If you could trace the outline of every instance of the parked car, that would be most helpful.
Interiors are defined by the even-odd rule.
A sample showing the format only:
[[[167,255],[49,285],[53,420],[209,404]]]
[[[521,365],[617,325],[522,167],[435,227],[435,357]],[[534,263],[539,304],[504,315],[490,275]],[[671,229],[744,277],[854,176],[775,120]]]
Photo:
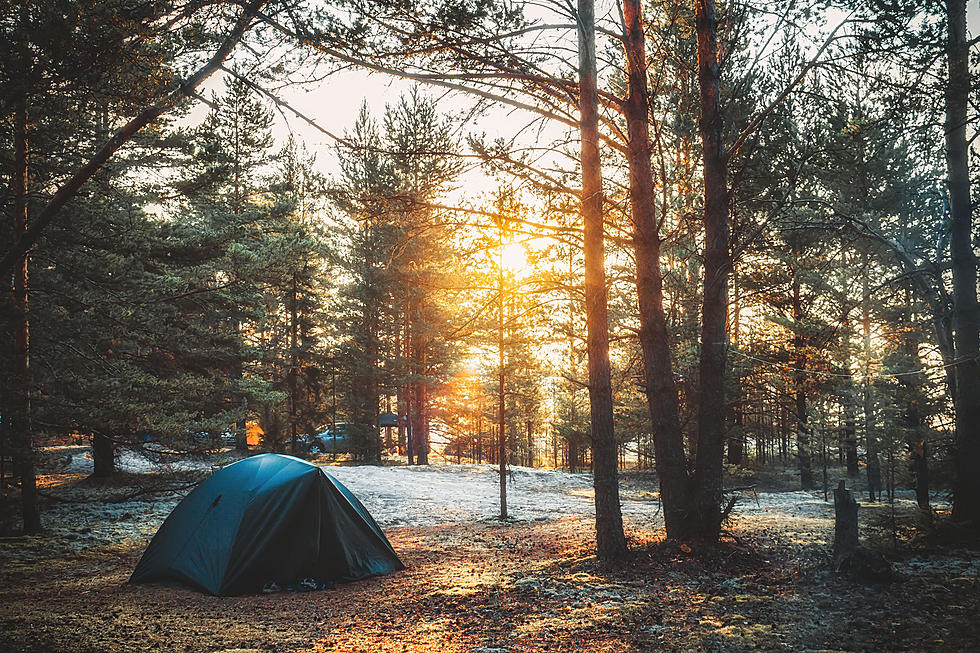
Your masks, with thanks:
[[[314,436],[310,446],[311,453],[349,453],[351,450],[351,439],[352,424],[344,423],[337,423],[333,429],[329,427]]]

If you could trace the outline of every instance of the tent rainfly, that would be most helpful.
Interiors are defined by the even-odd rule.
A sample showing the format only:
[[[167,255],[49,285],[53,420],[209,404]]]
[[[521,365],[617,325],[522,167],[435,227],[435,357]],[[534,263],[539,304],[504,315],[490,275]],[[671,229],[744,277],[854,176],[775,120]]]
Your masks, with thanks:
[[[378,525],[360,502],[345,486],[315,465],[294,457],[275,454],[262,454],[228,465],[200,484],[171,513],[155,535],[130,578],[130,583],[177,582],[217,596],[255,593],[271,582],[284,586],[309,578],[319,584],[349,581],[389,573],[405,568]]]

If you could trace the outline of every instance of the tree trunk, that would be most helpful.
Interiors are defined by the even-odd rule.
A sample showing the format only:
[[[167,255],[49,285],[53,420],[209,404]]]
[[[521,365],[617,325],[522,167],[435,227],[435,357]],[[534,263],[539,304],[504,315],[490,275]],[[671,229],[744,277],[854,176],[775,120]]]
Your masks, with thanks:
[[[720,76],[717,41],[717,20],[713,0],[698,0],[696,7],[695,25],[698,45],[698,73],[701,109],[700,128],[703,154],[705,251],[704,256],[704,285],[702,315],[698,440],[694,485],[697,489],[698,537],[707,541],[716,541],[720,532],[723,460],[726,428],[725,379],[727,356],[728,283],[731,265],[729,253],[729,198],[727,184],[728,169],[727,154],[722,143],[723,123],[719,103]]]
[[[244,417],[236,422],[235,431],[235,447],[237,451],[243,452],[247,452],[248,448],[247,439],[247,421]],[[243,377],[243,367],[241,357],[237,357],[232,367],[232,378],[240,384]],[[240,340],[242,337],[242,325],[240,321],[235,323],[235,334]],[[247,399],[244,403],[247,410]]]
[[[744,422],[743,407],[741,401],[733,406],[733,424],[736,428],[737,432],[734,436],[727,437],[727,463],[733,465],[741,465],[743,461],[744,451],[744,437],[742,429]]]
[[[415,465],[415,430],[416,424],[414,398],[414,382],[407,382],[405,390],[406,412],[405,420],[407,428],[406,439],[406,452],[408,464]]]
[[[535,465],[535,454],[534,441],[532,427],[532,420],[526,420],[527,453],[527,457],[526,466],[533,468]]]
[[[14,114],[14,139],[15,158],[12,185],[13,200],[12,215],[13,251],[23,251],[13,268],[12,281],[13,307],[12,333],[13,347],[13,390],[11,400],[10,430],[16,467],[21,484],[23,532],[31,534],[40,532],[41,528],[34,462],[35,456],[31,419],[30,394],[32,383],[29,362],[28,267],[28,255],[26,249],[20,246],[28,225],[28,119],[26,98],[22,95],[17,102]]]
[[[910,454],[910,464],[914,479],[917,506],[921,510],[930,512],[929,483],[928,452],[928,446],[924,438],[909,442]]]
[[[429,434],[429,408],[426,382],[422,380],[418,382],[416,395],[418,402],[416,412],[418,429],[415,433],[415,443],[416,465],[429,465],[428,454],[430,449]]]
[[[793,318],[796,328],[793,339],[793,344],[795,352],[795,363],[794,382],[795,386],[794,399],[796,413],[798,462],[800,471],[801,488],[805,490],[813,487],[810,429],[808,422],[806,386],[807,382],[806,367],[807,363],[806,346],[806,339],[802,329],[803,313],[800,283],[797,270],[793,269],[792,304]],[[793,249],[794,257],[799,257],[795,245]]]
[[[930,511],[929,496],[929,483],[928,456],[927,444],[923,427],[922,420],[917,401],[913,399],[909,404],[905,412],[906,425],[909,431],[909,436],[907,441],[910,457],[909,469],[912,473],[918,509],[925,511]]]
[[[870,360],[872,355],[870,329],[870,293],[868,285],[867,275],[864,274],[862,284],[863,291],[862,308],[862,324],[864,343],[865,369],[865,378],[863,384],[863,394],[865,425],[865,440],[867,456],[867,472],[869,497],[871,501],[880,500],[881,496],[881,472],[875,421],[874,407],[870,381],[868,377],[870,370]],[[867,269],[867,254],[865,254],[865,269]]]
[[[848,378],[845,383],[841,401],[843,416],[843,425],[841,437],[841,444],[843,448],[847,476],[852,479],[860,475],[857,447],[857,439],[856,416],[857,410],[855,398],[856,388],[852,378]],[[847,343],[851,337],[852,333],[849,319],[845,313],[842,321],[841,332],[843,341]],[[850,350],[845,344],[844,348],[845,352],[844,369],[848,374],[852,372]]]
[[[290,292],[290,366],[287,381],[289,397],[289,416],[291,451],[293,455],[297,454],[298,441],[297,434],[297,405],[298,401],[297,390],[298,363],[297,334],[298,327],[297,320],[297,281],[295,271],[291,277]]]
[[[498,422],[497,426],[498,434],[498,462],[499,484],[500,519],[507,519],[508,515],[507,504],[507,485],[506,480],[507,468],[506,422],[505,379],[503,351],[501,347],[500,368],[498,379]]]
[[[795,372],[798,387],[795,392],[795,400],[797,431],[797,447],[801,484],[803,490],[814,488],[814,483],[812,468],[812,462],[810,428],[808,422],[806,394],[802,387],[805,383],[805,372]]]
[[[424,387],[421,381],[413,381],[411,384],[412,390],[410,395],[411,399],[411,427],[409,435],[409,440],[411,444],[411,451],[414,458],[413,464],[418,465],[427,464],[427,457],[424,452],[423,433],[423,428],[424,416],[422,412],[423,400],[422,394]]]
[[[835,530],[833,548],[834,569],[838,572],[843,572],[859,580],[887,581],[894,577],[890,563],[879,553],[859,544],[858,517],[858,505],[851,492],[845,489],[845,483],[842,479],[834,493],[835,509]]]
[[[504,240],[502,221],[498,226],[498,234],[499,238],[498,249],[498,363],[497,427],[498,435],[497,447],[499,486],[499,494],[500,520],[507,519],[508,514],[507,507],[506,462],[507,458],[506,435],[506,413],[505,390],[506,382],[505,325],[506,321],[505,310],[505,286],[503,262],[503,248]]]
[[[898,381],[908,390],[907,405],[904,412],[907,432],[906,441],[910,457],[909,468],[912,473],[918,509],[930,512],[929,497],[929,483],[928,454],[925,427],[920,404],[923,394],[920,387],[922,380],[919,375],[907,375],[898,376]],[[919,343],[918,332],[914,329],[907,329],[902,338],[901,347],[904,357],[909,363],[911,368],[918,372],[923,371],[919,355]],[[912,305],[912,287],[906,287],[906,308],[904,318],[905,324],[912,324],[914,317]]]
[[[948,77],[945,96],[946,110],[946,154],[950,207],[950,245],[953,285],[953,317],[954,345],[957,364],[955,368],[955,473],[952,518],[974,530],[980,530],[980,412],[980,305],[977,298],[977,259],[973,247],[973,223],[966,128],[971,81],[969,67],[969,46],[966,33],[966,0],[947,0],[947,22],[948,32],[947,51]]]
[[[609,354],[607,302],[604,251],[602,178],[599,145],[597,79],[595,45],[594,0],[578,0],[579,91],[582,185],[582,208],[584,232],[585,298],[590,409],[591,414],[593,463],[596,514],[597,554],[600,559],[609,560],[624,556],[627,550],[623,529],[619,493]]]
[[[638,0],[628,0],[622,5],[626,31],[626,53],[628,77],[628,96],[624,106],[628,134],[630,183],[629,188],[633,227],[633,245],[636,262],[636,281],[640,323],[639,336],[644,366],[645,392],[650,413],[656,468],[659,478],[667,537],[687,540],[691,531],[690,489],[682,431],[680,426],[677,389],[673,376],[669,342],[663,303],[663,281],[660,263],[660,239],[655,211],[654,191],[649,134],[646,61],[641,16],[641,5]]]
[[[380,447],[379,419],[380,405],[379,375],[378,368],[380,356],[379,327],[377,313],[371,312],[368,322],[369,327],[367,354],[369,363],[366,373],[366,394],[364,401],[363,423],[367,437],[365,456],[367,461],[371,463],[380,463],[381,456]]]
[[[476,464],[482,464],[483,460],[483,429],[482,425],[483,413],[484,408],[482,398],[483,396],[481,392],[480,397],[480,402],[478,408],[477,417],[476,440]]]
[[[845,462],[848,477],[854,478],[859,476],[859,469],[857,449],[856,408],[850,392],[854,389],[850,383],[845,391],[849,394],[844,399],[844,418],[843,441],[845,453]]]

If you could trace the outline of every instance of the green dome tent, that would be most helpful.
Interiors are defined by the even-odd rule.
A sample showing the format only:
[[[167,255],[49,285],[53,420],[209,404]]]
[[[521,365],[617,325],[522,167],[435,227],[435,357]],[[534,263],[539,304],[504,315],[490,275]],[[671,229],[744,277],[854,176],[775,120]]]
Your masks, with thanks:
[[[174,509],[157,532],[130,578],[130,583],[178,582],[214,595],[235,595],[259,592],[267,583],[290,584],[309,578],[320,584],[356,580],[405,568],[378,525],[357,498],[345,486],[318,467],[295,457],[273,454],[263,454],[232,463],[201,483]]]

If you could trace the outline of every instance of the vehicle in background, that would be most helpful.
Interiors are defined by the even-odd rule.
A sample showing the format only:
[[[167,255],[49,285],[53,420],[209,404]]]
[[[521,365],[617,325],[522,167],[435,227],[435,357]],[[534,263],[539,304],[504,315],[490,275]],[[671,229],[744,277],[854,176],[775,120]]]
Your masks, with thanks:
[[[310,453],[350,453],[352,438],[353,424],[347,423],[337,423],[334,428],[329,427],[313,436],[310,446]]]

